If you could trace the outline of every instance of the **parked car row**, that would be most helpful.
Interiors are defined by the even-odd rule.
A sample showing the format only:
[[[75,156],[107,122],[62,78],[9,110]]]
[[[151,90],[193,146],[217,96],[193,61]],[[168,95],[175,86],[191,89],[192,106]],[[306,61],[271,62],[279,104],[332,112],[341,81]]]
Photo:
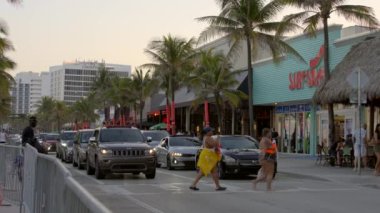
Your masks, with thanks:
[[[99,128],[95,129],[86,129],[75,132],[71,131],[62,132],[60,136],[60,141],[56,147],[57,152],[56,156],[65,162],[70,163],[79,169],[86,169],[88,175],[94,175],[98,179],[104,179],[108,174],[115,173],[131,173],[136,175],[142,173],[149,179],[155,178],[156,171],[156,167],[165,167],[169,170],[180,168],[190,168],[195,169],[198,157],[202,149],[202,142],[197,138],[186,136],[171,136],[165,131],[141,131],[137,129],[129,128]],[[229,175],[256,175],[261,166],[259,162],[259,150],[258,141],[251,137],[242,135],[221,135],[220,138],[222,158],[218,165],[218,169],[220,178],[224,178]]]
[[[80,130],[76,132],[69,131],[61,133],[61,138],[65,138],[65,140],[61,139],[58,147],[56,156],[67,163],[72,162],[73,166],[79,169],[86,169],[88,175],[95,175],[96,179],[101,179],[105,178],[107,174],[116,173],[131,173],[136,175],[141,173],[145,174],[146,178],[151,179],[155,178],[156,170],[156,152],[148,145],[147,141],[138,129],[128,128],[98,128],[96,129],[90,129]]]

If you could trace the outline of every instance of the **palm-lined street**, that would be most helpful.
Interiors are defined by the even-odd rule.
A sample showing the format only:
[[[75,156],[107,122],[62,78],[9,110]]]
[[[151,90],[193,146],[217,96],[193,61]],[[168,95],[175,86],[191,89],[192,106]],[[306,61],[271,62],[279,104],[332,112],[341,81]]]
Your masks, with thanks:
[[[212,6],[206,1],[179,2],[173,0],[128,2],[116,1],[112,4],[94,0],[91,4],[69,0],[45,3],[16,0],[0,1],[0,12],[9,25],[0,21],[0,144],[0,176],[0,199],[5,193],[5,200],[27,208],[32,212],[97,212],[89,207],[97,206],[100,212],[148,212],[290,212],[374,212],[378,208],[380,165],[380,123],[380,76],[379,72],[380,24],[377,18],[379,3],[350,0],[215,0]],[[177,168],[182,166],[193,167],[199,162],[198,169],[209,167],[214,175],[222,179],[217,192],[211,177],[203,178],[198,185],[191,185],[197,170]],[[277,172],[272,191],[266,191],[266,183],[262,183],[253,191],[252,182],[257,176],[271,174],[273,167]],[[361,174],[352,171],[357,158],[365,164]],[[194,30],[185,19],[200,24]],[[315,163],[315,156],[320,158],[320,163]]]
[[[231,177],[226,180],[222,180],[222,185],[228,187],[226,192],[216,192],[211,178],[203,179],[199,185],[200,191],[194,192],[188,188],[195,175],[195,171],[189,170],[181,170],[169,171],[164,168],[158,169],[156,179],[147,181],[143,175],[112,175],[101,181],[97,180],[92,176],[87,176],[84,171],[79,171],[67,165],[76,180],[98,199],[114,212],[125,212],[127,208],[130,213],[151,212],[159,213],[164,212],[170,213],[179,212],[189,213],[196,212],[321,212],[373,212],[377,205],[377,198],[380,191],[380,184],[372,174],[373,170],[364,172],[360,177],[349,168],[336,168],[316,166],[313,160],[296,157],[282,157],[279,162],[283,165],[279,168],[280,172],[276,178],[273,192],[266,192],[263,182],[256,191],[252,190],[251,181],[254,177],[239,178]]]

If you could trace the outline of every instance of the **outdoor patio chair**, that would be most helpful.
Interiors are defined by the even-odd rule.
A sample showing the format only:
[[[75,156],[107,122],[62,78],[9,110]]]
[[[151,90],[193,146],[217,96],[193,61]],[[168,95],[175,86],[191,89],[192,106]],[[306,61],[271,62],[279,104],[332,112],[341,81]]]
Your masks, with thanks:
[[[343,149],[343,153],[342,166],[352,166],[352,162],[353,164],[352,159],[351,152],[352,148],[350,147],[345,146]]]

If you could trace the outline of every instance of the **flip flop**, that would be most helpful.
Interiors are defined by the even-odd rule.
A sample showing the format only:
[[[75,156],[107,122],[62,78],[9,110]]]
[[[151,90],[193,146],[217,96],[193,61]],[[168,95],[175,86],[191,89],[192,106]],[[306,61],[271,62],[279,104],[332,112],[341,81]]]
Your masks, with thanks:
[[[220,187],[215,190],[217,191],[225,191],[226,189],[226,187]]]
[[[199,189],[200,188],[190,186],[189,189],[194,191],[198,191]]]

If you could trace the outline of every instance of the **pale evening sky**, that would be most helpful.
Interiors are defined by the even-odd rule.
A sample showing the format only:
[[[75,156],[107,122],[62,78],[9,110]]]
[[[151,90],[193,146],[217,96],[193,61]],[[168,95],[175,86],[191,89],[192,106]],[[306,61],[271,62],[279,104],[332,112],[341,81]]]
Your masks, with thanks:
[[[188,38],[197,36],[207,25],[194,20],[195,18],[208,15],[218,15],[219,9],[214,0],[86,0],[23,0],[22,5],[13,5],[4,0],[0,0],[0,19],[6,22],[9,30],[9,38],[14,44],[16,51],[6,54],[18,64],[17,68],[10,73],[14,74],[18,72],[25,71],[39,72],[48,70],[49,66],[60,65],[63,61],[86,60],[104,60],[108,63],[129,64],[133,68],[149,61],[144,53],[144,49],[151,40],[168,34],[177,35]],[[375,8],[376,17],[380,19],[380,0],[347,0],[345,4],[361,4]],[[344,26],[350,26],[354,24],[332,16],[330,23],[344,24]],[[295,11],[287,9],[282,12],[281,16]]]

